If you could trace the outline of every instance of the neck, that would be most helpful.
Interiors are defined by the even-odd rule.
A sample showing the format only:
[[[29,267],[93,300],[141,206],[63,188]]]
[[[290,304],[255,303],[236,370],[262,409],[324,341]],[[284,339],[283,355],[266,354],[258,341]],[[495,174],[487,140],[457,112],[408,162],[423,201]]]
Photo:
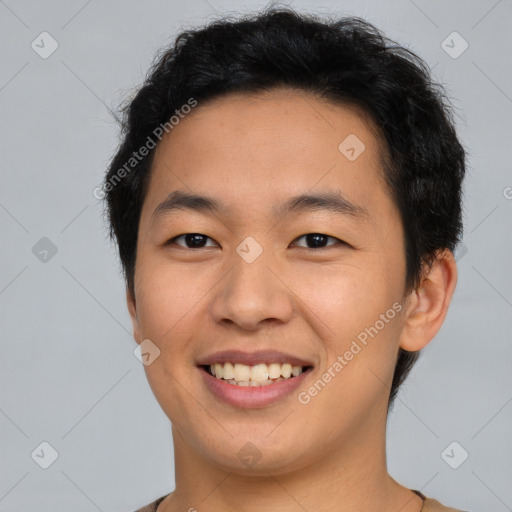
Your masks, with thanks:
[[[421,498],[393,480],[387,472],[385,450],[385,421],[380,435],[376,436],[365,428],[358,429],[357,435],[348,436],[349,442],[340,442],[338,446],[330,446],[328,450],[309,463],[297,462],[298,469],[286,472],[270,471],[264,475],[254,476],[239,474],[226,468],[222,468],[201,455],[190,446],[178,430],[173,427],[176,480],[176,490],[159,505],[158,512],[167,512],[195,510],[233,512],[254,512],[264,510],[277,510],[284,512],[295,512],[299,510],[314,510],[318,512],[361,512],[378,510],[382,512],[401,510],[401,512],[420,512],[422,504]]]

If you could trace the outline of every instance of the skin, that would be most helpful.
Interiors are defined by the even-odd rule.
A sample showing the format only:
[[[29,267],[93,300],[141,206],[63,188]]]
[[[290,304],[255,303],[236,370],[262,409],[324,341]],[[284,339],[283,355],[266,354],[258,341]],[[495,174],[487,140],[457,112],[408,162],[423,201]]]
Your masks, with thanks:
[[[443,323],[456,283],[456,263],[450,250],[442,251],[417,289],[405,294],[405,258],[401,218],[384,182],[378,133],[369,119],[354,107],[331,103],[304,92],[282,88],[254,95],[234,94],[199,105],[162,140],[156,150],[151,178],[140,219],[135,277],[135,297],[126,292],[136,342],[150,339],[162,352],[145,370],[151,387],[161,407],[171,421],[175,455],[176,490],[159,505],[158,512],[184,511],[193,508],[203,511],[383,511],[419,512],[422,499],[389,477],[386,467],[385,440],[388,399],[398,348],[415,351],[428,345]],[[219,400],[206,388],[196,365],[198,359],[216,351],[232,349],[252,351],[271,348],[312,361],[315,368],[296,392],[270,406],[250,410],[234,407]],[[303,192],[338,192],[369,212],[365,219],[323,211],[273,217],[270,206]],[[404,307],[306,406],[297,400],[298,391],[307,391],[365,329],[373,324],[397,302]],[[152,213],[169,193],[177,190],[215,197],[227,207],[217,215],[181,210],[152,220]],[[250,235],[264,250],[250,265],[236,253],[237,246]],[[352,162],[337,147],[350,134],[356,134],[366,149]],[[256,446],[261,459],[250,469],[236,456],[248,441]],[[182,238],[166,245],[169,240],[185,233],[200,233],[208,237],[205,248],[193,248]],[[330,236],[317,250],[302,235],[318,232]]]

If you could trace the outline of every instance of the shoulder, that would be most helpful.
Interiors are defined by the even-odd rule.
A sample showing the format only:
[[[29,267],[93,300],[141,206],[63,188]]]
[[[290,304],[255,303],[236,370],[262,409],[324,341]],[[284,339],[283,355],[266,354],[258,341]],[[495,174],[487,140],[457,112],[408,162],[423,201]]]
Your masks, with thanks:
[[[424,505],[421,512],[465,512],[458,509],[443,506],[440,502],[434,499],[425,497]],[[145,506],[133,512],[156,512],[158,505],[168,496],[165,495]]]
[[[133,512],[156,512],[157,510],[158,505],[168,496],[166,495],[165,495],[145,506],[136,510],[136,511]]]
[[[458,509],[456,509],[442,505],[439,501],[431,498],[426,498],[421,512],[465,512]]]

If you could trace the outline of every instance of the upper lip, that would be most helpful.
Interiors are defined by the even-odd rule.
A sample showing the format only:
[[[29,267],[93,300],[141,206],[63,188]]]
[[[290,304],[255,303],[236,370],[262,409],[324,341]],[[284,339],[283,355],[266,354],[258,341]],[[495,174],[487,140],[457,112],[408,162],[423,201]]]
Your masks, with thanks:
[[[235,364],[242,364],[252,366],[259,364],[268,364],[275,363],[284,364],[288,363],[294,366],[303,366],[301,367],[313,366],[311,362],[297,357],[293,355],[273,350],[263,350],[252,352],[246,352],[234,350],[227,350],[214,353],[201,358],[197,361],[198,366],[212,365],[218,363],[220,364],[228,362]]]

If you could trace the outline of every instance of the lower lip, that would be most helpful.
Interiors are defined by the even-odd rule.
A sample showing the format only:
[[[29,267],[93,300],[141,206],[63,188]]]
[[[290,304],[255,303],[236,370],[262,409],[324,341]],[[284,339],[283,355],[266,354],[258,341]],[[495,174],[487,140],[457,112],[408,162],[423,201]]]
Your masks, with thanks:
[[[200,372],[205,383],[209,390],[217,397],[231,405],[244,408],[256,408],[268,406],[291,394],[303,381],[310,372],[310,368],[296,377],[291,378],[271,384],[262,386],[240,386],[231,384],[221,379],[214,377],[202,368],[199,368]]]

